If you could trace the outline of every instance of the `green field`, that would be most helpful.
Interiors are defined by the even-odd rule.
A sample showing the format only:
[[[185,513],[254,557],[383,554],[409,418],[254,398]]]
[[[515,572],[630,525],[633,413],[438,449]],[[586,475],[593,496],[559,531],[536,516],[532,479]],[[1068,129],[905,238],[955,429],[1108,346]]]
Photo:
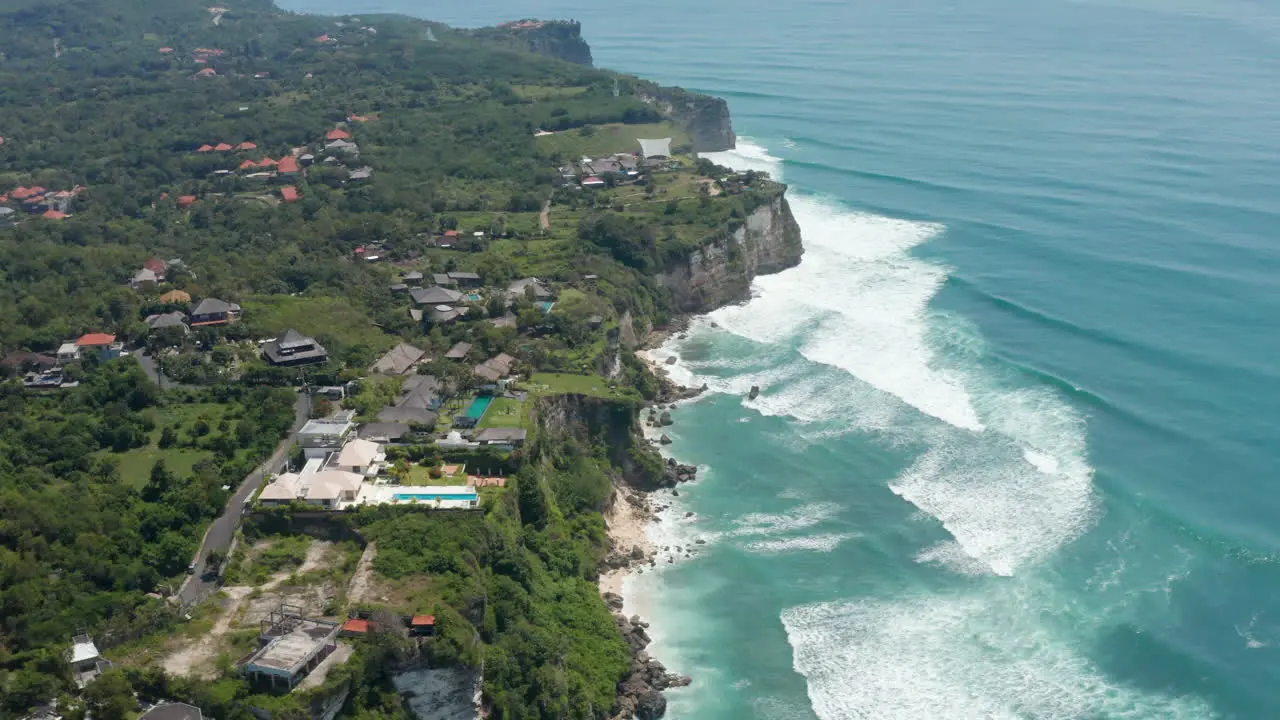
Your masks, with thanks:
[[[420,464],[414,464],[410,469],[409,476],[404,480],[404,485],[423,486],[465,486],[467,482],[467,473],[464,465],[455,475],[432,478],[429,473],[429,468]]]
[[[520,427],[525,425],[524,403],[520,400],[509,398],[495,398],[492,402],[486,413],[478,425],[479,428],[491,428]]]
[[[156,461],[163,459],[168,470],[179,477],[189,474],[198,462],[215,457],[212,451],[193,448],[171,447],[162,449],[157,446],[164,427],[180,427],[179,436],[185,439],[190,433],[193,425],[201,419],[208,423],[212,432],[217,432],[218,426],[225,414],[226,406],[214,403],[195,403],[191,404],[175,404],[148,411],[157,426],[150,434],[150,441],[147,446],[120,453],[102,450],[95,453],[95,457],[117,462],[121,479],[129,485],[139,489],[145,485]]]
[[[630,153],[639,151],[638,139],[643,138],[649,139],[670,137],[672,149],[691,144],[692,140],[688,134],[678,129],[670,122],[631,125],[616,123],[587,127],[593,128],[585,136],[582,129],[574,129],[536,138],[538,150],[551,155],[557,155],[566,159],[577,159],[583,156],[597,157],[618,153]]]
[[[366,346],[378,353],[388,350],[395,344],[396,338],[385,333],[373,324],[365,310],[342,298],[273,295],[247,297],[242,304],[246,323],[265,337],[275,335],[288,328],[293,328],[304,334],[322,338],[331,338],[345,347]]]
[[[582,375],[558,373],[536,373],[523,385],[531,394],[540,395],[573,394],[586,395],[608,399],[633,399],[639,397],[632,388],[611,387],[610,381],[599,375]]]

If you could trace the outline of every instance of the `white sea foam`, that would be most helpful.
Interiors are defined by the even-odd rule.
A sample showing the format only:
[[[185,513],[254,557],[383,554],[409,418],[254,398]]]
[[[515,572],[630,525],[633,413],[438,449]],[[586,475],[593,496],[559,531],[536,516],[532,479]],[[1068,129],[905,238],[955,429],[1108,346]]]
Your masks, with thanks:
[[[990,575],[992,572],[990,567],[980,560],[968,554],[958,542],[952,540],[942,542],[926,549],[917,554],[915,558],[916,562],[923,564],[928,564],[946,568],[959,574],[973,576]]]
[[[824,603],[787,609],[781,617],[792,647],[794,668],[807,678],[809,695],[815,713],[823,720],[919,720],[923,718],[1024,720],[1074,720],[1081,717],[1212,718],[1214,712],[1197,698],[1168,698],[1113,684],[1078,650],[1053,632],[1031,608],[1043,606],[1044,598],[1028,596],[1024,589],[1003,583],[997,593],[955,598],[919,598],[889,603],[861,602]],[[992,612],[993,605],[1007,610]]]
[[[835,516],[840,510],[840,506],[833,503],[811,503],[780,513],[752,513],[743,516],[736,521],[734,529],[727,534],[735,536],[771,535],[794,532],[811,527]]]
[[[843,542],[857,536],[852,533],[830,533],[809,535],[780,539],[756,541],[746,544],[745,549],[750,552],[761,554],[777,554],[800,551],[817,552],[832,552]]]
[[[1019,390],[1002,386],[981,363],[985,344],[965,320],[930,310],[929,303],[947,279],[946,267],[914,257],[911,251],[943,230],[938,225],[885,218],[853,212],[830,200],[793,194],[790,202],[802,230],[807,255],[796,269],[756,279],[752,302],[722,309],[710,316],[724,330],[760,343],[797,347],[806,359],[846,372],[845,381],[812,373],[746,404],[762,414],[791,416],[803,422],[846,421],[849,428],[868,430],[930,448],[890,486],[893,491],[941,522],[965,553],[999,575],[1007,575],[1044,558],[1088,527],[1095,514],[1083,421],[1061,398],[1049,390]],[[782,164],[761,147],[745,141],[738,150],[714,155],[713,160],[740,169],[767,170],[779,176]],[[962,562],[926,551],[918,559],[966,571]],[[906,406],[943,422],[934,423],[902,409]]]

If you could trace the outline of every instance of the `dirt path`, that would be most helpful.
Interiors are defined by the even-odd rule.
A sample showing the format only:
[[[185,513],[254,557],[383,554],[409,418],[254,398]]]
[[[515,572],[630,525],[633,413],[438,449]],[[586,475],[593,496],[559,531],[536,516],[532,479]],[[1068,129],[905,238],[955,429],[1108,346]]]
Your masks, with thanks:
[[[216,661],[222,649],[221,641],[243,617],[247,608],[246,600],[258,588],[260,596],[277,588],[295,574],[302,574],[321,567],[333,543],[325,541],[315,541],[309,546],[303,562],[299,567],[278,572],[259,588],[247,586],[224,586],[221,591],[227,596],[226,606],[210,630],[196,641],[183,646],[177,651],[162,661],[166,673],[178,676],[195,676],[206,679],[217,678]]]
[[[540,225],[543,230],[549,230],[551,226],[550,224],[549,215],[551,204],[550,198],[544,203],[544,204],[540,214]]]
[[[363,602],[372,582],[373,569],[372,564],[377,552],[376,543],[371,543],[365,548],[350,582],[349,589],[347,596],[348,602],[353,604]]]

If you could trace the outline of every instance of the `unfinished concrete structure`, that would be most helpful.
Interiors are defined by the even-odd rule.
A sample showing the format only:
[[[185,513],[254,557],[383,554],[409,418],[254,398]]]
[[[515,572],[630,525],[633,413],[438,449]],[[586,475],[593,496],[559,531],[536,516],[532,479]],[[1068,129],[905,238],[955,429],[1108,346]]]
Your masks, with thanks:
[[[258,648],[239,663],[242,671],[255,686],[286,692],[294,688],[337,647],[337,637],[341,626],[335,622],[303,617],[301,607],[283,603],[263,621]]]

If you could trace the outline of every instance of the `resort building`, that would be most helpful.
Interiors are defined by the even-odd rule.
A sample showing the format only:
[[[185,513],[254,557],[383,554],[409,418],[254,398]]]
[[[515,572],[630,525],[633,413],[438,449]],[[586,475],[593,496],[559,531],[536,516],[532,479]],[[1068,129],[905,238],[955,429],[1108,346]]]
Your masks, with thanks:
[[[328,361],[327,350],[313,338],[304,335],[291,328],[286,330],[278,337],[268,342],[263,345],[263,356],[272,364],[278,366],[296,366],[310,364],[322,363]]]
[[[73,680],[77,686],[82,689],[104,672],[110,667],[111,663],[102,657],[91,636],[87,634],[74,636],[69,661]]]
[[[344,413],[334,417],[314,419],[307,422],[297,434],[297,443],[303,448],[306,459],[323,458],[343,447],[355,428],[351,414]]]
[[[386,460],[386,454],[378,443],[370,440],[357,438],[349,441],[330,461],[330,468],[336,470],[357,474],[367,478],[376,477],[383,468]]]

